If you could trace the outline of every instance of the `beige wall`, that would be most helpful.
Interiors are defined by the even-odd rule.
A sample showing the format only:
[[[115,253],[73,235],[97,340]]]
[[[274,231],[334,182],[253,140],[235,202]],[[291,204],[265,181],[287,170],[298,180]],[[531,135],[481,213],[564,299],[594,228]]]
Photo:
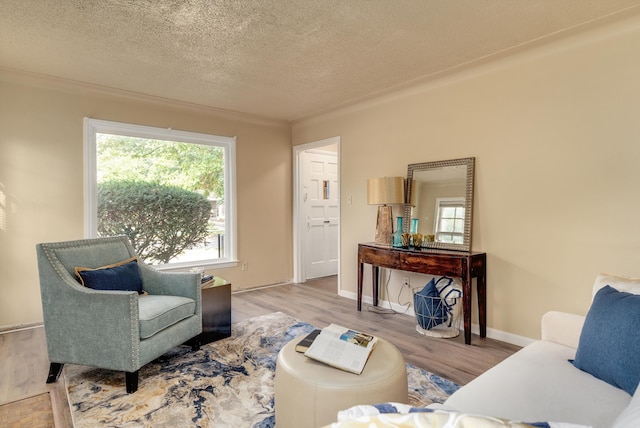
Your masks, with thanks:
[[[552,309],[585,314],[588,307],[594,278],[601,271],[640,277],[640,224],[635,215],[640,209],[640,78],[640,17],[635,16],[442,78],[365,103],[296,122],[293,127],[294,146],[332,136],[341,136],[341,286],[345,293],[355,293],[357,242],[373,241],[376,207],[366,205],[366,181],[368,177],[406,175],[406,164],[475,156],[476,172],[473,249],[488,253],[488,327],[514,335],[538,338],[541,314]],[[391,278],[391,301],[395,301],[403,274],[395,272]],[[411,278],[414,286],[424,278]],[[404,302],[411,297],[403,292]]]
[[[240,267],[218,270],[217,274],[231,281],[235,289],[288,281],[292,275],[291,225],[292,221],[292,162],[290,124],[283,122],[273,122],[242,115],[109,91],[9,71],[0,69],[0,326],[13,326],[42,321],[42,315],[34,244],[41,242],[83,238],[83,117],[89,116],[93,118],[237,137],[237,171],[238,259],[248,263],[248,271],[241,271]]]

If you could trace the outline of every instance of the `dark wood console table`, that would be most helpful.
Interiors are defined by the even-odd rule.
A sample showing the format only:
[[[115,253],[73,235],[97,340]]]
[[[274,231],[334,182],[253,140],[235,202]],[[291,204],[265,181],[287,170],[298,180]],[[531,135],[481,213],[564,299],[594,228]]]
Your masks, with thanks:
[[[358,273],[357,310],[360,311],[362,306],[363,272],[365,263],[372,265],[372,293],[374,307],[378,304],[379,271],[381,267],[434,275],[442,275],[461,278],[463,290],[463,311],[465,344],[471,344],[471,323],[472,279],[477,277],[477,289],[480,333],[480,337],[486,337],[486,253],[464,252],[441,250],[415,250],[395,248],[372,243],[358,244]]]

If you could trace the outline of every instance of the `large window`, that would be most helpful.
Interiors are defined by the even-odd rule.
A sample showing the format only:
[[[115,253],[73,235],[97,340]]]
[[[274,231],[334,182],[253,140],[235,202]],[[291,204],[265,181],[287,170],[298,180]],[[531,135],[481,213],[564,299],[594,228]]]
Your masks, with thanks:
[[[143,126],[85,118],[85,236],[92,237],[126,234],[138,253],[149,263],[164,267],[182,267],[214,265],[223,267],[236,264],[235,189],[235,138]]]

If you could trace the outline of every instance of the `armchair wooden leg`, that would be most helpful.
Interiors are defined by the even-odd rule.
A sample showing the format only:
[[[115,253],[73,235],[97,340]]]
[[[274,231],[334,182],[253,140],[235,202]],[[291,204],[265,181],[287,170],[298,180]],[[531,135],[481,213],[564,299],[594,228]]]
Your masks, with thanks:
[[[193,352],[198,351],[199,351],[201,346],[201,342],[199,338],[197,337],[193,339],[192,340],[191,345],[191,349]]]
[[[138,383],[139,371],[134,371],[136,372],[125,372],[126,380],[126,392],[129,394],[135,393],[137,391],[138,387]]]
[[[51,364],[50,362],[50,368],[46,383],[53,383],[57,381],[62,371],[63,365],[65,364],[60,363],[56,363],[52,362]]]

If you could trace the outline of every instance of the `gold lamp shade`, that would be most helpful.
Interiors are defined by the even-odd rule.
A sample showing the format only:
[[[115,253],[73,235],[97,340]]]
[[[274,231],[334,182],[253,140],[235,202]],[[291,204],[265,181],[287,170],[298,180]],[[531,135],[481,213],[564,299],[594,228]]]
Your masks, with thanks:
[[[393,223],[392,207],[386,205],[389,204],[403,204],[405,201],[405,192],[404,177],[382,177],[367,180],[367,200],[369,205],[379,205],[377,219],[375,241],[376,244],[390,245],[392,243]]]
[[[380,177],[380,178],[367,179],[367,200],[369,205],[375,205],[398,204],[404,203],[404,177]]]

